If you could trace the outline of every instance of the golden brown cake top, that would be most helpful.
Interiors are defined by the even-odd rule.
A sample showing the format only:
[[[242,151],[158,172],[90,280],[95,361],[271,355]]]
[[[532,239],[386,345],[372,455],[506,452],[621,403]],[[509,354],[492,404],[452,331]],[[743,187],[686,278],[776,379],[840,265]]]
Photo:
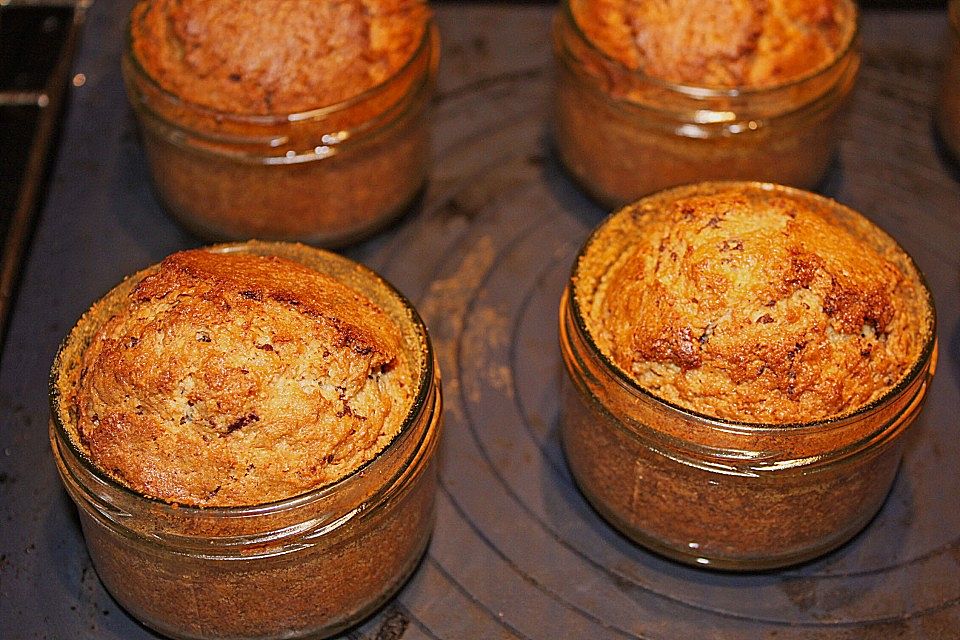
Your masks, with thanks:
[[[590,41],[609,56],[629,68],[672,83],[724,88],[745,87],[756,88],[773,86],[804,76],[831,63],[846,47],[855,30],[856,10],[851,0],[570,0],[570,6],[576,22]]]
[[[236,0],[140,0],[131,14],[131,42],[133,53],[147,74],[166,90],[194,104],[234,114],[287,114],[305,111],[343,101],[387,80],[411,58],[424,36],[429,11],[424,1],[414,0],[282,0],[271,2],[240,2]]]
[[[615,365],[654,395],[703,414],[737,421],[781,423],[807,422],[846,415],[886,394],[912,369],[931,335],[933,319],[925,287],[911,260],[888,236],[860,216],[838,214],[836,203],[789,190],[770,190],[754,185],[720,184],[680,189],[627,207],[606,223],[578,265],[576,292],[590,334]]]
[[[397,324],[364,295],[321,273],[285,258],[194,250],[171,255],[134,287],[129,296],[129,305],[105,322],[84,352],[73,399],[80,442],[98,467],[138,492],[167,501],[202,506],[234,506],[264,503],[296,495],[339,479],[374,457],[397,433],[411,404],[414,383]]]

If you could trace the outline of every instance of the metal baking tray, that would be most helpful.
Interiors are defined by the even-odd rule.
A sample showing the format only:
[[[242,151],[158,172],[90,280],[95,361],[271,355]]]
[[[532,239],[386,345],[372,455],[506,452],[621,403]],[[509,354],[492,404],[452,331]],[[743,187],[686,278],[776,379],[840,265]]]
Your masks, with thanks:
[[[849,544],[817,561],[787,570],[757,574],[718,573],[680,566],[637,547],[611,529],[587,504],[570,479],[557,440],[557,388],[561,373],[556,332],[557,303],[573,256],[588,233],[606,213],[584,197],[560,169],[551,150],[547,117],[552,76],[548,34],[552,4],[436,4],[444,47],[433,117],[435,163],[423,199],[397,225],[345,253],[377,269],[415,302],[431,329],[443,374],[447,414],[437,524],[428,554],[410,582],[384,609],[346,635],[354,639],[755,638],[960,638],[960,300],[960,170],[939,148],[931,123],[948,26],[943,8],[865,11],[861,25],[865,58],[836,164],[821,190],[871,217],[895,236],[916,259],[932,286],[939,316],[940,363],[925,409],[915,428],[895,486],[879,515]],[[89,561],[72,505],[60,485],[48,451],[46,375],[58,343],[86,307],[124,276],[179,249],[201,244],[168,219],[150,190],[143,155],[123,92],[118,63],[122,27],[130,2],[96,2],[90,9],[75,69],[88,79],[74,94],[61,149],[11,318],[0,383],[0,638],[138,639],[155,637],[121,610],[103,589]]]

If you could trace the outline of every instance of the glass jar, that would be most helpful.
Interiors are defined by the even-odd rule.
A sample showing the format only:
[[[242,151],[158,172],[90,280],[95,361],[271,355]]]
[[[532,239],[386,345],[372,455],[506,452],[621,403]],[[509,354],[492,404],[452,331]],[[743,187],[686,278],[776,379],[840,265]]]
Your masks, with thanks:
[[[734,179],[761,180],[812,189],[822,180],[835,154],[842,112],[860,65],[859,40],[855,28],[846,46],[831,64],[810,75],[773,87],[720,89],[670,83],[630,69],[608,55],[590,41],[575,20],[569,0],[564,0],[553,19],[553,47],[557,71],[553,110],[553,141],[562,164],[589,195],[605,207],[616,208],[667,187],[707,180]],[[850,19],[856,21],[855,8]]]
[[[937,114],[937,120],[938,128],[944,142],[955,158],[960,159],[960,0],[951,0],[948,7],[948,12],[950,24],[950,50],[946,65],[941,88],[941,92]]]
[[[631,238],[609,222],[632,211],[629,207],[612,216],[595,231],[577,257],[570,280],[561,300],[559,318],[561,352],[567,375],[563,381],[560,434],[569,468],[586,498],[603,517],[632,540],[663,555],[692,565],[731,570],[759,570],[780,567],[811,559],[837,547],[858,533],[880,508],[893,483],[903,450],[905,433],[921,409],[936,363],[936,331],[932,297],[910,257],[900,251],[899,267],[915,271],[931,320],[922,332],[922,352],[901,381],[876,401],[838,418],[795,424],[761,424],[714,418],[666,401],[639,385],[599,349],[585,319],[591,303],[585,289],[578,286],[586,261],[614,261],[630,246]],[[829,200],[839,218],[851,222],[850,230],[869,228],[882,247],[896,247],[895,241],[851,210]]]
[[[439,39],[436,25],[430,21],[412,58],[386,81],[352,98],[306,112],[263,116],[226,113],[188,102],[163,89],[142,67],[133,53],[130,33],[121,60],[128,96],[138,121],[154,187],[166,209],[186,227],[203,238],[237,240],[252,238],[300,241],[332,247],[356,241],[378,230],[409,207],[426,180],[429,160],[428,107],[434,88],[439,56]]]
[[[328,485],[279,501],[246,507],[188,507],[151,499],[120,484],[96,466],[78,444],[75,420],[69,401],[70,380],[85,348],[101,324],[125,303],[127,294],[150,268],[118,285],[84,315],[61,346],[52,369],[50,439],[61,479],[78,509],[84,536],[95,568],[105,587],[130,614],[152,629],[177,639],[325,637],[356,623],[389,599],[413,572],[425,550],[432,530],[437,473],[436,452],[442,427],[439,373],[425,325],[409,302],[373,272],[337,255],[299,245],[251,243],[220,246],[220,251],[243,251],[291,258],[333,276],[369,297],[401,326],[405,353],[415,367],[416,390],[399,434],[376,457],[348,475]]]

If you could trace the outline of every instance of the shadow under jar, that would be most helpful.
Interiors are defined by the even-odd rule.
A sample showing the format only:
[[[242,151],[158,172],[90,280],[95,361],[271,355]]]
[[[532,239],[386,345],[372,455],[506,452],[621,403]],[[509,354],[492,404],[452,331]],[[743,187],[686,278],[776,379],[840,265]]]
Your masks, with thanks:
[[[409,208],[426,180],[429,163],[428,107],[434,88],[439,58],[439,35],[435,24],[429,19],[420,42],[410,60],[384,82],[346,100],[307,111],[270,115],[253,115],[224,112],[190,102],[164,89],[147,73],[134,54],[129,33],[121,62],[128,95],[138,121],[154,187],[166,209],[184,226],[205,239],[240,240],[251,238],[300,241],[323,246],[339,246],[357,241],[377,231]]]
[[[920,411],[936,366],[937,350],[933,300],[912,260],[903,252],[898,265],[916,273],[928,319],[916,327],[923,348],[900,382],[876,400],[845,415],[807,422],[775,424],[721,419],[669,402],[641,385],[600,349],[586,318],[596,277],[584,278],[585,270],[625,252],[633,240],[619,225],[632,215],[629,207],[614,214],[595,231],[577,257],[571,279],[562,296],[559,315],[560,348],[567,375],[563,378],[560,434],[568,466],[585,497],[608,522],[632,540],[660,554],[694,566],[740,571],[772,569],[807,561],[836,548],[862,530],[881,507],[895,479],[909,427]],[[838,218],[854,230],[873,226],[854,212],[833,202]],[[874,226],[872,232],[885,249],[896,247],[895,241]],[[656,209],[658,194],[647,198]]]
[[[216,247],[223,252],[241,251],[290,258],[338,279],[378,304],[400,327],[406,357],[415,365],[413,400],[396,437],[372,459],[336,481],[308,492],[265,504],[230,507],[196,507],[173,504],[148,497],[121,484],[95,464],[78,441],[76,416],[68,401],[83,351],[100,327],[123,304],[128,294],[151,269],[138,273],[113,289],[84,315],[60,347],[50,376],[51,418],[49,429],[53,452],[62,481],[78,509],[85,540],[99,578],[114,598],[141,623],[175,639],[257,639],[326,637],[357,623],[387,601],[411,575],[427,547],[434,521],[434,498],[437,480],[436,453],[442,427],[440,377],[425,326],[410,303],[373,272],[334,254],[297,245],[251,243]]]
[[[941,93],[937,113],[937,123],[939,131],[948,148],[956,159],[960,161],[960,0],[951,0],[948,7],[948,14],[950,25],[949,52],[941,87]]]
[[[745,179],[767,181],[808,189],[814,188],[824,177],[836,153],[846,100],[853,86],[861,61],[854,5],[849,4],[849,35],[835,59],[825,67],[780,84],[761,87],[718,88],[666,81],[628,67],[592,42],[575,19],[570,4],[586,0],[563,0],[553,21],[553,49],[557,72],[553,104],[553,143],[565,168],[595,201],[608,208],[617,208],[653,192],[673,186],[707,180]]]

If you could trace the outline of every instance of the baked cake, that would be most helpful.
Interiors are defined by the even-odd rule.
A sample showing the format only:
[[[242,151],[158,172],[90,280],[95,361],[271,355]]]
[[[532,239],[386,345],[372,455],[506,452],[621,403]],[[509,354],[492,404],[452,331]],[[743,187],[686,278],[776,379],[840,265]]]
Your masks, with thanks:
[[[291,260],[236,252],[214,252],[200,249],[172,254],[131,289],[128,306],[115,314],[100,329],[84,353],[73,397],[80,443],[97,466],[133,490],[161,500],[199,506],[236,506],[271,502],[326,485],[354,471],[377,454],[398,432],[412,402],[412,364],[405,361],[400,330],[389,316],[364,295],[330,277]]]

